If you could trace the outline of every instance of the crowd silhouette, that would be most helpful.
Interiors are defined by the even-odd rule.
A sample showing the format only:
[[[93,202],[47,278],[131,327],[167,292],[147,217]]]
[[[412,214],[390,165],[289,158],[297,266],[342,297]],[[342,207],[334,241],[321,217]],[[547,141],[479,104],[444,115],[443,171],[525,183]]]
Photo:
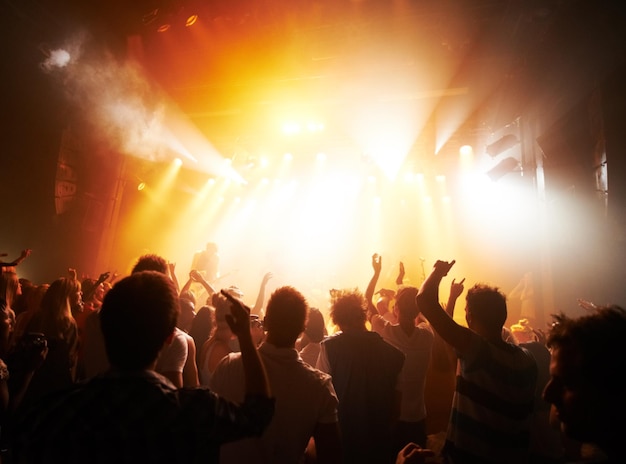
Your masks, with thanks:
[[[175,268],[165,257],[149,253],[138,258],[128,277],[104,272],[97,278],[78,278],[74,268],[50,283],[35,284],[19,277],[19,263],[33,256],[25,249],[15,261],[0,263],[0,425],[1,463],[112,462],[317,464],[330,463],[563,464],[571,462],[626,463],[621,444],[626,403],[620,387],[624,357],[619,353],[626,335],[626,311],[617,306],[586,305],[587,314],[574,319],[555,309],[552,326],[535,327],[535,320],[524,317],[508,327],[507,296],[497,287],[479,281],[466,290],[465,280],[450,279],[447,303],[440,303],[439,288],[456,261],[437,261],[419,288],[404,283],[405,263],[399,263],[395,289],[377,288],[384,260],[376,253],[370,258],[373,274],[363,293],[358,287],[329,290],[328,308],[310,308],[304,293],[289,285],[276,288],[266,300],[266,287],[273,273],[265,273],[251,308],[237,287],[220,288],[206,277],[208,269],[191,269],[180,289]],[[465,292],[464,325],[454,319],[456,302]]]

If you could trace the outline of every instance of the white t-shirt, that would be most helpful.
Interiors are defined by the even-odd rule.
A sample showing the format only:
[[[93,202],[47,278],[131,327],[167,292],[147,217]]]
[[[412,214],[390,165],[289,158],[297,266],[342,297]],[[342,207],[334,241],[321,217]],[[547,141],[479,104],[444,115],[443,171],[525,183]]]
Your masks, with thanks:
[[[259,353],[266,370],[272,395],[276,400],[274,417],[261,438],[246,439],[221,446],[221,463],[256,463],[291,464],[300,462],[310,438],[314,433],[316,425],[320,423],[334,423],[338,421],[337,410],[338,401],[330,376],[310,366],[301,359],[296,349],[278,348],[266,342],[259,347]],[[211,378],[211,389],[221,396],[235,402],[241,402],[244,398],[244,377],[240,353],[231,353],[220,361]]]
[[[400,420],[411,422],[422,421],[426,416],[426,410],[424,400],[425,381],[430,362],[434,337],[432,329],[427,323],[420,323],[409,337],[398,324],[391,324],[379,315],[374,315],[371,320],[372,329],[381,335],[383,339],[401,351],[405,354],[405,361],[400,374],[399,387],[402,393]]]

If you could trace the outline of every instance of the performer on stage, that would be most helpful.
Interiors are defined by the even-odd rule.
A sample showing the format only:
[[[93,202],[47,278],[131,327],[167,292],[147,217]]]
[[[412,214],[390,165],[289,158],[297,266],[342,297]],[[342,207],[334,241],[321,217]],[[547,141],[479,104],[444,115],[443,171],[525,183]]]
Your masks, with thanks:
[[[205,250],[199,251],[194,254],[191,268],[200,272],[207,282],[211,283],[220,277],[219,267],[220,259],[216,243],[212,242],[207,242]]]

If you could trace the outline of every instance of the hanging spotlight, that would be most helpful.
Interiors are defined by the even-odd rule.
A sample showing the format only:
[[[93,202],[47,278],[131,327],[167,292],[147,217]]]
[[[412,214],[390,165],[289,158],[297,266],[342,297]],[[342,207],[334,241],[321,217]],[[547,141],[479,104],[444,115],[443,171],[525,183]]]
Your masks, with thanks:
[[[520,143],[515,134],[509,134],[502,137],[496,141],[486,147],[485,151],[489,156],[494,157]]]
[[[520,168],[520,164],[518,160],[512,157],[507,157],[486,173],[489,178],[494,182],[498,180],[505,175],[515,171]]]
[[[171,27],[171,25],[167,23],[166,23],[164,24],[163,24],[157,28],[157,31],[161,33],[168,31]]]

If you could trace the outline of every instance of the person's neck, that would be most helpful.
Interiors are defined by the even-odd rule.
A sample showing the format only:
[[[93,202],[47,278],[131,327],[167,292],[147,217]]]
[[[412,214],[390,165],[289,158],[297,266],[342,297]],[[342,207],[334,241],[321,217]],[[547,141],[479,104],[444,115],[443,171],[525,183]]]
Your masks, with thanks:
[[[292,342],[286,342],[283,340],[277,340],[275,336],[274,338],[269,331],[266,336],[265,342],[272,345],[277,348],[280,348],[295,349],[295,340]]]

